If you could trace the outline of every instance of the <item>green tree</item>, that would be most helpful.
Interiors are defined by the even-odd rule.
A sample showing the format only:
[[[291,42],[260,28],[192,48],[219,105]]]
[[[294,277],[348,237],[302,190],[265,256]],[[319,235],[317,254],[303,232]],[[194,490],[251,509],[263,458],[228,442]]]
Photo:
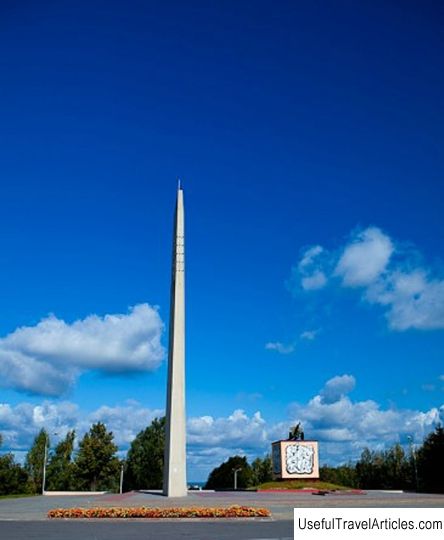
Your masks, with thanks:
[[[266,482],[272,481],[272,463],[271,456],[268,454],[262,459],[258,457],[253,461],[251,465],[252,475],[252,484],[256,486],[262,484]]]
[[[417,454],[418,473],[420,481],[420,487],[421,491],[433,493],[444,493],[444,463],[443,459],[444,453],[444,428],[439,425],[434,431],[427,436]]]
[[[106,427],[103,423],[99,422],[92,426],[79,443],[79,450],[75,462],[75,472],[77,480],[77,485],[80,489],[93,490],[116,490],[119,482],[119,461],[116,455],[117,447],[113,441],[113,433],[107,431]]]
[[[359,487],[365,489],[382,489],[387,487],[386,471],[384,465],[384,455],[380,452],[375,452],[365,448],[362,453],[360,459],[356,465],[356,471]]]
[[[4,455],[0,456],[0,495],[16,494],[25,493],[28,489],[28,475],[24,469],[20,465],[16,463],[12,454],[9,453]],[[0,433],[0,447],[2,444],[2,437]]]
[[[362,453],[361,458],[356,465],[356,474],[359,487],[366,489],[410,489],[412,485],[411,469],[410,462],[401,446],[398,444],[385,451],[381,452],[372,452],[366,448]]]
[[[165,432],[165,417],[160,418],[155,418],[149,426],[138,434],[132,442],[127,455],[125,478],[125,489],[158,489],[162,487],[164,458]]]
[[[411,466],[410,461],[404,450],[400,444],[396,444],[384,453],[385,473],[385,482],[384,489],[412,489],[413,485],[411,471]]]
[[[232,489],[234,486],[234,469],[241,469],[237,474],[237,488],[245,488],[253,485],[253,474],[250,466],[247,461],[246,457],[238,456],[233,456],[212,471],[210,474],[205,487],[207,489]]]
[[[68,432],[65,438],[59,442],[51,456],[47,469],[47,489],[52,490],[69,491],[74,489],[75,481],[75,475],[73,459],[73,454],[75,435],[75,431],[73,430]]]
[[[347,487],[354,488],[358,487],[358,482],[355,465],[351,464],[343,465],[336,467],[324,466],[320,467],[320,480],[326,482]]]
[[[30,490],[34,493],[38,493],[42,491],[44,460],[45,460],[45,446],[46,448],[46,456],[49,445],[49,438],[47,433],[43,428],[35,438],[33,444],[26,457],[25,464],[25,469],[29,475],[30,485]]]
[[[362,451],[360,459],[356,464],[355,470],[356,468],[357,479],[359,487],[364,488],[371,488],[375,487],[374,470],[374,457],[372,452],[367,447]]]

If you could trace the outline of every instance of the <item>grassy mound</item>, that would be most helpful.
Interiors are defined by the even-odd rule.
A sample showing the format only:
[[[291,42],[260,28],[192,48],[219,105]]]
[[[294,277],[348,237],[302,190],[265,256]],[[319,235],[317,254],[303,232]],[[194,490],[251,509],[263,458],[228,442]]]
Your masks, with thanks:
[[[111,507],[52,509],[48,513],[48,518],[78,518],[83,519],[94,518],[149,518],[153,519],[172,518],[235,518],[270,517],[270,512],[268,509],[242,506],[232,506],[223,508],[188,507],[160,508],[138,507],[139,508]]]
[[[275,481],[267,482],[258,486],[257,490],[301,490],[305,489],[310,490],[333,491],[344,490],[348,490],[352,488],[344,486],[316,480],[285,480],[281,481]]]

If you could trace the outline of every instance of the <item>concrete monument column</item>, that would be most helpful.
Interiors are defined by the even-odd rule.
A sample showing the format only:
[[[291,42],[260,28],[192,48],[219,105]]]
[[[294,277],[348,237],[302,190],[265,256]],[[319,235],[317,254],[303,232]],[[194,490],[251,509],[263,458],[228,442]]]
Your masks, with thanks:
[[[184,218],[183,191],[179,183],[177,195],[174,229],[170,311],[167,396],[166,413],[166,433],[164,463],[163,494],[169,497],[181,497],[187,495],[186,467],[186,426],[185,403],[185,285],[184,281],[185,273]]]

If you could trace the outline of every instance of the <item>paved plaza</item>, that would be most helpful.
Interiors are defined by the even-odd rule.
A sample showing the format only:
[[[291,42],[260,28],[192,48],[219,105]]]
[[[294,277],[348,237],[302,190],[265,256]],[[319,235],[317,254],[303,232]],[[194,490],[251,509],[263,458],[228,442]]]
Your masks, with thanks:
[[[109,494],[98,496],[41,496],[25,498],[0,500],[0,539],[5,540],[27,539],[68,540],[80,539],[111,540],[136,540],[160,538],[192,538],[196,540],[215,539],[293,539],[293,507],[317,507],[444,507],[444,495],[436,495],[371,491],[360,494],[340,494],[314,495],[310,493],[260,492],[190,492],[186,499],[165,498],[160,493],[152,492],[145,493],[133,492],[122,495]],[[166,520],[159,521],[145,520],[78,520],[48,520],[46,516],[49,509],[65,507],[126,506],[130,507],[141,506],[159,507],[172,506],[229,506],[233,504],[266,507],[273,513],[270,519],[234,520]]]

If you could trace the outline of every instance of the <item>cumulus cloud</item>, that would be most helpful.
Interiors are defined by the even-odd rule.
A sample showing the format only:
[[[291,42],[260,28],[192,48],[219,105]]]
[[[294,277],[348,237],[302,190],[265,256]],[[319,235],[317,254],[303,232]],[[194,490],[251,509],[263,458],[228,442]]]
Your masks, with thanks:
[[[409,253],[396,248],[396,242],[377,227],[369,227],[354,233],[347,244],[330,253],[320,246],[314,246],[303,253],[297,268],[292,270],[293,278],[302,290],[313,290],[322,288],[329,282],[335,282],[346,288],[356,288],[362,290],[362,297],[366,302],[383,306],[390,329],[401,331],[413,328],[423,330],[444,328],[444,280],[433,276],[430,270],[417,266],[416,257]]]
[[[423,269],[418,269],[408,272],[394,271],[383,280],[378,281],[365,292],[365,299],[369,302],[387,306],[387,317],[390,327],[395,330],[401,331],[413,328],[423,330],[444,329],[444,280],[431,279]]]
[[[245,448],[256,448],[262,446],[267,440],[266,423],[259,412],[254,413],[251,419],[242,409],[237,409],[229,417],[214,418],[211,416],[203,416],[189,419],[187,429],[188,430],[187,437],[188,443],[195,446],[241,446]]]
[[[295,422],[301,422],[310,438],[319,439],[323,444],[324,459],[333,463],[339,463],[358,458],[364,447],[369,447],[374,449],[387,447],[397,442],[403,442],[407,435],[411,435],[418,443],[444,419],[444,405],[425,411],[392,408],[384,409],[374,400],[352,401],[348,395],[355,385],[355,379],[351,376],[340,376],[329,380],[320,392],[306,403],[293,403],[290,407],[290,413]]]
[[[280,342],[268,342],[264,347],[268,350],[273,350],[281,354],[289,354],[293,352],[294,352],[295,348],[293,344],[290,344],[286,345]]]
[[[37,405],[29,403],[21,403],[15,406],[4,403],[0,403],[0,432],[3,437],[3,446],[7,449],[18,451],[28,449],[32,443],[33,439],[40,429],[45,428],[49,433],[63,436],[71,429],[76,428],[80,416],[80,412],[78,406],[69,402],[52,403],[54,402],[45,401],[41,404]]]
[[[327,404],[335,403],[339,400],[344,396],[354,389],[355,385],[355,378],[350,375],[343,375],[341,376],[336,376],[329,380],[327,382],[321,391],[320,396],[322,403]]]
[[[365,286],[374,282],[385,270],[394,251],[394,247],[390,238],[379,229],[375,227],[370,227],[354,236],[352,240],[344,249],[335,268],[334,274],[342,278],[344,286],[355,287]]]
[[[67,365],[59,367],[20,352],[6,348],[2,351],[0,342],[0,385],[22,391],[44,395],[50,395],[54,396],[62,394],[66,389],[72,386],[79,372],[74,366]]]
[[[373,400],[352,401],[349,394],[356,384],[353,375],[343,375],[331,378],[316,395],[304,403],[297,402],[290,404],[287,414],[278,422],[268,422],[259,411],[249,415],[240,408],[225,416],[203,415],[189,418],[187,424],[187,452],[191,480],[205,479],[212,469],[230,456],[237,454],[247,456],[250,460],[270,452],[271,442],[287,437],[290,426],[300,421],[308,438],[319,439],[321,446],[321,458],[324,463],[337,464],[358,458],[364,447],[381,449],[406,440],[406,435],[412,435],[418,444],[440,422],[444,421],[444,405],[424,411],[407,409],[385,408]],[[150,409],[135,401],[130,400],[114,406],[103,406],[91,412],[82,411],[77,405],[69,402],[57,402],[45,401],[41,404],[22,403],[15,406],[0,403],[0,431],[4,438],[3,450],[12,450],[19,457],[23,457],[40,428],[45,428],[51,436],[52,446],[70,430],[75,428],[78,441],[94,422],[101,421],[113,432],[122,457],[136,435],[158,417],[163,415],[163,409]]]
[[[131,442],[139,432],[147,427],[155,417],[161,417],[165,412],[161,409],[150,409],[133,400],[129,400],[124,403],[113,406],[104,405],[91,412],[87,413],[71,402],[55,403],[48,400],[39,405],[28,403],[22,403],[15,406],[0,403],[0,431],[4,440],[2,451],[13,451],[17,458],[23,460],[26,453],[40,429],[45,428],[50,436],[52,447],[72,429],[76,430],[78,442],[89,429],[92,424],[99,421],[103,422],[114,435],[114,439],[119,448],[119,455],[123,458]],[[225,417],[215,417],[208,415],[189,418],[187,424],[187,452],[191,469],[191,474],[194,479],[206,478],[211,470],[232,455],[236,454],[245,455],[252,459],[269,451],[269,437],[276,432],[266,424],[259,411],[249,416],[240,408]]]
[[[112,314],[102,317],[91,315],[82,320],[78,320],[70,324],[52,315],[40,321],[36,326],[19,328],[7,336],[0,339],[0,385],[14,389],[38,394],[54,396],[63,394],[74,382],[79,374],[87,370],[97,370],[110,373],[136,371],[153,371],[160,365],[165,353],[160,340],[164,326],[156,309],[146,304],[141,304],[131,308],[127,314]]]
[[[68,430],[75,429],[79,438],[96,422],[103,422],[114,433],[116,444],[125,449],[138,433],[152,422],[153,418],[163,416],[163,409],[150,409],[133,400],[127,400],[125,403],[113,406],[104,405],[88,413],[81,410],[78,405],[67,401],[58,403],[46,400],[38,405],[26,402],[13,406],[4,403],[0,405],[0,431],[4,439],[4,447],[20,451],[27,448],[32,444],[33,439],[40,429],[44,428],[51,434],[57,433],[54,440],[64,437]],[[215,447],[253,449],[261,449],[267,440],[268,431],[266,422],[259,411],[249,416],[241,409],[236,409],[228,417],[215,417],[206,415],[189,418],[187,424],[187,442],[196,452],[196,448],[211,448]]]
[[[106,424],[108,429],[113,432],[116,444],[125,449],[138,433],[148,425],[155,417],[161,417],[164,413],[162,409],[147,409],[135,401],[129,400],[122,405],[100,407],[94,411],[86,413],[80,409],[78,405],[67,401],[57,403],[46,400],[41,404],[21,403],[13,407],[8,404],[0,404],[0,428],[4,441],[4,446],[15,451],[23,450],[30,447],[36,434],[43,428],[48,432],[51,440],[55,443],[66,435],[69,430],[75,429],[79,440],[88,431],[92,424],[100,421]]]

